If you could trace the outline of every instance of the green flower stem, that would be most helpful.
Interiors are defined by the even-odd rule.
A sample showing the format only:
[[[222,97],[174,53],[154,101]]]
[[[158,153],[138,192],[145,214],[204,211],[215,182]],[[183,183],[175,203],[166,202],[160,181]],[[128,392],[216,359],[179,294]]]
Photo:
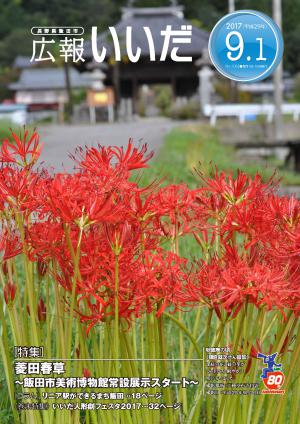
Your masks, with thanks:
[[[202,388],[199,384],[199,388],[198,386],[196,394],[193,404],[188,417],[185,424],[198,424],[202,422],[199,420],[199,416],[201,411],[202,400],[203,396],[202,392]]]
[[[252,305],[247,302],[244,304],[245,316],[243,320],[242,341],[242,345],[243,349],[242,353],[249,355],[251,348],[252,340],[254,340],[253,335],[252,337],[253,329],[251,327],[254,321],[253,318],[253,314],[254,310]],[[239,422],[246,422],[246,417],[248,410],[248,398],[251,396],[246,396],[242,397],[242,399],[238,396],[234,396],[228,406],[226,413],[226,417],[235,417],[235,420]],[[241,373],[237,375],[237,383],[242,383],[245,379],[245,374]],[[240,416],[243,417],[240,421]]]
[[[146,366],[145,347],[145,340],[144,342],[145,334],[145,320],[146,318],[144,314],[140,319],[140,332],[139,330],[140,336],[141,353],[142,365],[141,363],[142,369],[142,376],[146,376],[147,375]],[[152,423],[151,412],[150,410],[146,408],[145,413],[146,422],[147,424],[151,424]]]
[[[292,311],[289,311],[288,315],[287,313],[288,318],[286,324],[284,322],[279,325],[279,332],[277,333],[278,337],[276,337],[276,341],[273,348],[273,352],[280,352],[290,331],[291,331],[294,326],[296,319],[293,315]],[[271,398],[273,399],[268,399],[268,404],[269,404],[266,416],[266,419],[270,419],[272,414],[273,413],[271,412],[276,410],[278,404],[277,399]]]
[[[179,240],[178,227],[179,223],[178,218],[178,211],[175,210],[174,232],[174,236],[172,240],[172,250],[175,254],[179,256],[180,253],[179,248]],[[186,417],[187,413],[187,401],[186,392],[183,388],[179,388],[179,397],[182,401],[183,409],[183,413]],[[180,358],[184,358],[185,356],[184,341],[182,332],[180,330],[179,335],[179,346]],[[185,375],[185,365],[184,361],[180,361],[180,376],[182,379]],[[178,318],[182,323],[183,319],[182,312],[178,310]]]
[[[299,419],[299,414],[298,410],[300,403],[300,359],[299,361],[300,355],[300,351],[299,353],[300,345],[300,337],[299,332],[298,331],[297,336],[295,345],[295,349],[293,353],[293,359],[295,362],[295,379],[293,383],[294,388],[292,393],[293,393],[291,404],[291,409],[290,424],[294,424],[298,423]],[[298,330],[299,331],[299,327],[298,325]]]
[[[228,323],[229,323],[227,319],[224,319],[224,321],[220,321],[220,323],[218,327],[214,338],[211,344],[213,346],[217,346],[219,345],[224,334],[224,331],[227,325],[227,328],[229,328]]]
[[[114,351],[115,359],[119,359],[119,255],[115,253],[115,296],[114,294],[115,299],[114,320]],[[117,370],[118,366],[117,362],[116,361],[115,365]]]
[[[258,340],[262,340],[263,335],[265,330],[266,320],[267,317],[266,312],[264,308],[261,308],[259,312],[259,316],[257,320],[258,325],[257,328],[260,329],[259,333]],[[253,405],[255,404],[254,399],[254,397],[252,396],[249,403],[247,411],[247,419],[246,424],[251,424],[252,413]],[[254,381],[256,378],[258,370],[258,367],[259,363],[257,359],[255,361],[255,365],[251,367],[249,379],[250,381]],[[256,325],[254,325],[254,329],[256,329]],[[254,337],[252,337],[252,340],[254,340]]]
[[[164,323],[163,314],[159,317],[158,321],[159,329],[159,335],[161,351],[162,359],[164,359],[164,361],[162,361],[162,374],[165,376],[169,375],[168,374],[167,358],[166,343],[165,338]],[[172,404],[172,397],[171,388],[167,386],[166,391],[166,397],[168,404]],[[168,408],[168,424],[174,424],[174,417],[171,408]]]
[[[261,317],[264,309],[259,308],[255,317],[255,308],[253,304],[248,304],[248,309],[249,313],[246,319],[245,318],[244,332],[243,349],[243,353],[248,355],[248,358],[250,358],[251,346],[255,343],[257,331],[257,324],[261,322]],[[253,396],[245,396],[242,400],[242,410],[243,422],[247,423],[250,406],[252,407]],[[248,378],[248,381],[254,381],[249,378],[250,371],[249,369],[249,373],[241,376],[241,382]]]
[[[111,330],[110,323],[107,323],[104,327],[104,334],[105,332],[104,341],[104,358],[111,358],[112,360],[113,361],[109,361],[108,368],[108,370],[107,368],[107,364],[104,360],[102,364],[103,370],[105,370],[106,368],[109,376],[110,375],[111,375],[115,366],[114,359],[114,355],[112,346],[113,340],[111,336]]]
[[[57,326],[56,339],[56,353],[57,357],[61,357],[66,358],[65,342],[66,340],[65,336],[64,321],[63,316],[64,318],[64,313],[63,308],[61,302],[61,296],[60,296],[58,284],[54,283],[53,286],[54,286],[55,308],[56,328]],[[53,263],[53,267],[54,275],[57,275],[56,264],[54,261]]]
[[[128,331],[129,330],[124,327],[124,323],[122,321],[122,327],[121,336],[124,344],[126,348],[127,358],[130,359],[134,359],[138,358],[135,355],[134,349],[130,335]],[[138,368],[136,364],[135,360],[133,360],[128,363],[130,363],[131,371],[131,376],[136,378],[139,374]]]
[[[130,336],[128,332],[125,328],[122,321],[121,323],[121,348],[123,352],[122,357],[129,359],[133,359],[132,361],[122,361],[122,368],[124,368],[125,375],[127,375],[130,377],[135,377],[139,374],[134,360],[135,356],[133,356],[134,352],[132,346],[132,342]],[[147,424],[149,420],[146,420],[142,410],[141,409],[133,412],[133,416],[130,415],[130,411],[126,411],[126,415],[129,423],[138,424],[143,421]]]
[[[284,382],[285,388],[288,392],[293,393],[291,401],[288,409],[287,407],[289,400],[288,393],[281,395],[275,409],[273,417],[273,422],[280,424],[288,422],[292,423],[291,417],[290,419],[288,415],[292,413],[292,401],[294,397],[297,397],[296,385],[291,381],[291,373],[290,375],[291,370],[296,371],[295,362],[294,364],[290,362],[289,365],[289,373],[287,377]],[[300,353],[300,349],[298,350],[298,357]],[[298,378],[294,379],[298,382]],[[300,404],[298,400],[298,407]],[[287,357],[285,362],[287,363]],[[293,363],[293,356],[292,358],[291,357]],[[297,421],[299,421],[299,416]]]
[[[91,347],[92,356],[95,356],[100,359],[103,358],[107,358],[107,356],[105,356],[105,351],[104,347],[105,341],[105,332],[104,328],[105,324],[100,324],[99,338],[98,335],[95,330],[97,330],[95,328],[91,330],[93,333]],[[98,375],[102,375],[104,372],[104,365],[103,361],[96,361],[95,367],[95,371],[96,371]]]
[[[286,337],[290,329],[290,327],[292,323],[292,312],[289,312],[287,322],[279,325],[276,340],[276,342],[272,350],[274,352],[278,351],[283,344]],[[266,400],[266,396],[260,396],[260,397],[255,407],[255,412],[251,422],[251,424],[258,424],[260,417],[261,412],[263,405]]]
[[[13,364],[12,359],[10,355],[9,348],[8,335],[6,322],[5,317],[3,311],[3,307],[2,298],[0,295],[0,322],[2,325],[2,333],[0,336],[0,347],[6,379],[8,390],[10,400],[15,424],[19,424],[20,422],[19,416],[15,407],[14,394],[14,383],[13,368]]]
[[[75,361],[73,363],[73,375],[83,375],[83,364],[87,364],[85,363],[87,362]],[[76,330],[74,347],[78,346],[79,342],[80,334],[80,325],[78,317],[75,318],[76,321],[75,326]],[[80,423],[80,410],[74,410],[72,416],[72,420],[77,423],[77,422]],[[88,357],[87,356],[86,352],[84,352],[84,358]],[[85,415],[87,415],[89,411],[86,411]]]
[[[72,338],[73,318],[75,306],[76,298],[76,292],[77,280],[80,274],[79,271],[80,250],[83,231],[82,227],[80,229],[75,256],[74,255],[74,251],[71,240],[70,235],[70,229],[68,226],[64,226],[66,239],[71,255],[73,259],[74,268],[74,272],[72,281],[71,302],[70,310],[69,315],[69,324],[67,330],[67,358],[71,358],[72,342]],[[70,366],[68,370],[70,372]]]
[[[97,339],[97,335],[94,328],[90,331],[92,331],[92,352],[96,352],[97,358],[104,358],[104,342],[105,344],[104,335],[104,325],[106,324],[101,324],[99,327],[99,349],[98,346]],[[103,370],[102,362],[98,361],[97,362],[97,369],[98,375],[102,375],[101,374]]]
[[[188,411],[187,398],[186,390],[184,388],[180,387],[179,392],[180,396],[179,396],[182,400],[183,412],[184,416],[187,416]],[[180,331],[179,334],[179,344],[180,358],[185,358],[184,340],[182,331]],[[186,375],[185,372],[185,365],[184,361],[180,361],[180,367],[181,371],[180,376],[182,378]],[[178,311],[178,317],[179,321],[183,322],[183,318],[182,311]]]
[[[197,337],[199,333],[199,327],[201,323],[201,317],[203,308],[199,306],[197,310],[196,316],[194,324],[192,333],[193,337],[197,340]],[[185,365],[185,375],[188,375],[189,370],[191,363],[191,361],[190,361],[193,355],[194,350],[194,346],[191,342],[189,348],[189,349],[187,357],[188,360]]]
[[[70,234],[70,227],[64,224],[64,231],[67,243],[71,256],[73,260],[74,270],[72,281],[71,300],[67,329],[66,334],[66,352],[67,358],[71,358],[72,346],[72,332],[73,328],[74,314],[76,299],[76,291],[77,281],[80,276],[79,266],[81,242],[84,229],[80,228],[77,243],[75,255],[72,244]],[[71,419],[70,411],[64,410],[64,414],[62,414],[64,420],[67,421]],[[71,375],[71,368],[72,362],[68,360],[66,370],[67,377]]]
[[[213,314],[213,310],[211,307],[208,311],[207,318],[205,334],[205,338],[204,345],[205,348],[209,346],[209,338],[212,320]],[[207,424],[211,424],[212,422],[212,400],[210,396],[206,396],[206,414]],[[219,333],[219,337],[221,338],[223,333],[223,327],[224,329],[223,323]],[[198,417],[200,413],[200,405],[196,410],[196,416],[198,419]],[[219,342],[219,338],[218,337],[217,342],[218,343]]]
[[[145,315],[143,315],[140,320],[140,335],[141,353],[141,358],[143,359],[142,364],[142,373],[145,377],[146,373],[145,354],[145,347],[144,338],[145,336],[144,331],[144,327]]]
[[[147,336],[146,340],[147,344],[147,352],[148,358],[154,359],[155,357],[155,343],[156,345],[154,326],[153,318],[153,314],[152,312],[148,314],[147,315]],[[149,363],[150,374],[150,378],[156,377],[156,365],[155,363],[152,359]],[[155,424],[154,418],[154,414],[153,413],[149,414],[150,422],[150,423]],[[151,393],[153,392],[152,388],[150,388],[149,392]]]
[[[132,329],[133,345],[133,353],[135,358],[137,358],[137,331],[136,320],[134,319],[132,323]]]
[[[50,308],[50,281],[49,274],[47,271],[46,280],[46,313],[47,311],[46,320],[46,326],[47,330],[46,339],[47,341],[46,346],[48,359],[53,357],[51,351],[52,341],[51,334],[52,336],[51,325],[50,319],[51,321],[51,316],[50,312],[53,308]]]
[[[235,353],[237,350],[242,335],[244,322],[246,315],[246,307],[245,304],[242,310],[238,315],[236,319],[237,322],[235,327],[234,336],[234,341],[232,351]],[[228,396],[227,398],[224,394],[221,398],[220,405],[218,409],[218,411],[217,424],[222,424],[225,422],[224,420],[226,408],[226,405],[228,401]]]
[[[34,285],[34,281],[33,264],[29,261],[28,257],[27,244],[26,244],[24,228],[30,225],[30,222],[24,224],[23,215],[21,211],[15,210],[15,214],[17,226],[19,230],[22,244],[22,252],[23,266],[25,274],[25,290],[24,288],[25,309],[28,300],[30,312],[30,318],[29,316],[30,325],[28,329],[26,343],[29,347],[31,345],[40,346],[40,338],[39,334],[40,332],[37,323],[37,300],[36,291]],[[28,419],[30,423],[36,424],[40,424],[42,419],[39,411],[26,411],[25,415]]]
[[[30,266],[27,253],[27,247],[25,239],[24,228],[25,226],[22,217],[22,213],[16,210],[15,213],[16,219],[21,238],[23,249],[23,262],[26,280],[26,289],[29,303],[30,313],[31,330],[29,334],[30,339],[32,335],[32,341],[35,346],[39,346],[39,340],[37,323],[36,319],[37,307],[37,299],[36,299],[34,286],[33,284],[32,273],[30,269]],[[30,343],[30,340],[27,342]]]
[[[114,322],[114,351],[115,367],[116,377],[119,377],[119,363],[118,361],[120,357],[119,336],[119,253],[115,253],[115,289]],[[119,424],[120,420],[120,411],[116,409],[115,419],[116,417],[116,424]]]
[[[193,345],[196,351],[199,358],[200,359],[202,359],[202,352],[199,347],[196,340],[186,326],[181,322],[174,316],[166,312],[164,312],[163,315],[167,317],[175,323],[187,336]]]

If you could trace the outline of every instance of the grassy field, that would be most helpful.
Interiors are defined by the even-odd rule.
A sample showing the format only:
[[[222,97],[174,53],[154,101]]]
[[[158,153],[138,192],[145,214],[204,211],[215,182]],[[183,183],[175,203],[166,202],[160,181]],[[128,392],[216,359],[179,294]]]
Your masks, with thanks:
[[[239,168],[253,176],[257,171],[266,179],[270,178],[276,169],[283,185],[300,185],[300,175],[284,167],[284,164],[277,159],[272,157],[265,161],[261,161],[253,163],[240,158],[233,147],[226,145],[220,143],[218,131],[206,125],[201,125],[187,124],[173,130],[166,136],[165,142],[150,170],[145,171],[143,177],[143,182],[156,178],[166,177],[166,182],[173,182],[175,183],[184,182],[191,187],[196,187],[199,183],[199,178],[195,176],[194,167],[198,168],[208,174],[212,172],[212,165],[216,165],[219,170],[236,173]]]

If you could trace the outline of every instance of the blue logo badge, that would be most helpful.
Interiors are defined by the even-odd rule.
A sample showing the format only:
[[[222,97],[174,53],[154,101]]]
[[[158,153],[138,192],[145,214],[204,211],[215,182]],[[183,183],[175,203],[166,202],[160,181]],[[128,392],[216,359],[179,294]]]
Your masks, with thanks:
[[[257,358],[259,358],[263,359],[264,364],[268,366],[262,369],[261,379],[262,378],[267,378],[268,374],[268,372],[272,372],[281,370],[282,368],[282,364],[277,364],[275,361],[275,359],[277,355],[277,353],[276,353],[269,355],[265,355],[261,353],[258,353]]]
[[[266,78],[274,71],[282,59],[283,51],[283,40],[281,32],[279,28],[271,18],[264,14],[256,11],[248,10],[242,10],[227,15],[220,20],[215,26],[210,34],[209,45],[209,51],[210,57],[215,67],[221,74],[230,79],[241,82],[255,82]]]

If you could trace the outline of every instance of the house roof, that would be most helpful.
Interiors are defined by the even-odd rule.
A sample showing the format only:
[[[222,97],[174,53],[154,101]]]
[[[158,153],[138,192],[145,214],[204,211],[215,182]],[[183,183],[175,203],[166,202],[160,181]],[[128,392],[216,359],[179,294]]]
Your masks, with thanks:
[[[138,47],[141,47],[141,56],[149,56],[149,48],[147,38],[145,33],[143,27],[149,27],[152,35],[157,57],[159,57],[162,51],[164,39],[160,32],[166,29],[166,25],[171,25],[172,29],[179,30],[182,25],[191,25],[189,21],[185,20],[183,16],[182,7],[176,6],[170,7],[146,8],[122,8],[123,14],[122,19],[114,26],[120,41],[121,53],[125,54],[126,50],[124,45],[126,37],[126,27],[132,26],[132,47],[134,53]],[[191,43],[181,44],[176,44],[179,46],[178,55],[188,55],[196,58],[201,56],[203,51],[208,45],[209,34],[206,32],[192,25],[192,34]],[[98,51],[101,52],[103,45],[107,50],[107,56],[114,55],[114,49],[111,39],[109,29],[98,36],[97,41]],[[91,45],[91,41],[86,41],[84,48],[84,57],[89,60],[93,58]],[[173,44],[170,41],[169,54]]]
[[[9,85],[9,88],[13,90],[25,90],[58,89],[64,89],[66,85],[65,80],[65,74],[63,68],[37,68],[35,69],[24,69],[21,73],[20,77],[18,81]],[[79,73],[75,68],[70,68],[70,81],[72,88],[78,88],[89,87],[91,83],[90,79],[85,75]]]
[[[21,69],[30,68],[34,66],[35,64],[35,62],[31,62],[30,59],[32,59],[28,56],[24,56],[18,55],[14,60],[13,64],[13,68]]]

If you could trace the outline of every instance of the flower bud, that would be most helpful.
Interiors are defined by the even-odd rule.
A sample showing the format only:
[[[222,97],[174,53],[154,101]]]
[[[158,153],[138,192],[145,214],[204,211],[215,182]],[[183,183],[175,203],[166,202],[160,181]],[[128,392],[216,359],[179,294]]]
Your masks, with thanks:
[[[8,270],[7,261],[4,261],[2,264],[2,271],[4,275],[8,275]]]
[[[46,318],[46,307],[42,298],[41,297],[38,306],[38,319],[41,323],[45,322]]]
[[[83,372],[84,377],[88,378],[92,376],[91,375],[90,371],[86,368],[85,369],[84,367]]]
[[[38,274],[40,277],[44,277],[47,271],[48,265],[48,264],[40,259],[38,259],[37,264],[37,268]]]
[[[3,291],[5,302],[8,305],[12,304],[14,300],[16,292],[16,286],[13,282],[9,282],[5,284]]]

